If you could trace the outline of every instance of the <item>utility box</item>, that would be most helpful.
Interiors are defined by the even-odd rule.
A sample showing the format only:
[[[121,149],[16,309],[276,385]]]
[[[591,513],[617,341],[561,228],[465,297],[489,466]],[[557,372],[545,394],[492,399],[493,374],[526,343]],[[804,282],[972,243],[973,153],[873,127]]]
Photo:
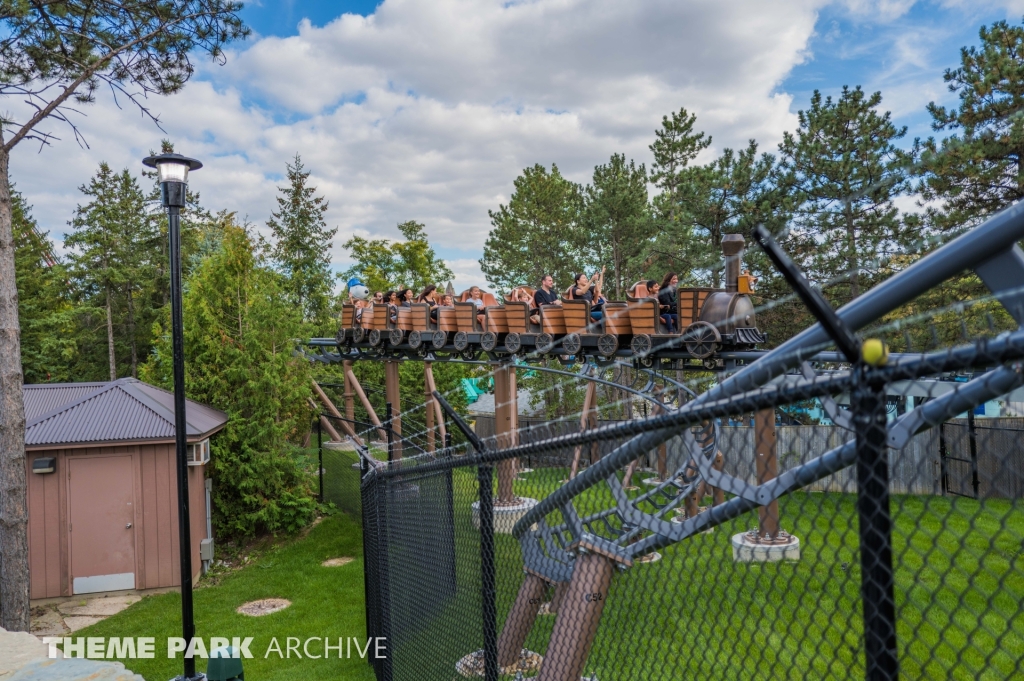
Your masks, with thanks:
[[[214,539],[210,538],[201,540],[200,545],[200,560],[213,562],[214,557]]]

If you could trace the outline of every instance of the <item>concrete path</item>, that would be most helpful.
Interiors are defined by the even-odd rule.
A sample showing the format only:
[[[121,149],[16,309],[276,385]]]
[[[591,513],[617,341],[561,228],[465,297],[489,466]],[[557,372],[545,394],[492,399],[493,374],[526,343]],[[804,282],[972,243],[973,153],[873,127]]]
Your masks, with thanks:
[[[78,597],[58,603],[34,606],[31,613],[31,633],[38,637],[51,636],[67,636],[119,612],[140,600],[141,596],[134,594],[92,597]]]
[[[23,632],[8,632],[0,627],[0,681],[144,681],[143,677],[125,669],[124,665],[118,662],[82,659],[48,658],[48,646],[44,644],[34,635]]]

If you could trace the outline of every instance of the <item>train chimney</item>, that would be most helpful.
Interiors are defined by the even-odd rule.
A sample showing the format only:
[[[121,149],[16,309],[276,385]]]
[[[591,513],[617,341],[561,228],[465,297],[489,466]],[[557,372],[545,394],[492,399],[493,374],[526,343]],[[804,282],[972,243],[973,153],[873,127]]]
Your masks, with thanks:
[[[738,292],[738,282],[740,274],[742,254],[744,250],[745,240],[741,234],[726,234],[723,237],[721,246],[725,260],[725,290],[728,292]]]

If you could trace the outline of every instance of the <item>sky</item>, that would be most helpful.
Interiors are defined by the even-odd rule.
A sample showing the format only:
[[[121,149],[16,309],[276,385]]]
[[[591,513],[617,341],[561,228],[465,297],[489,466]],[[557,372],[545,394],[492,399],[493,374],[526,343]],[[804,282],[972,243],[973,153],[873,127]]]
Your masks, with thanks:
[[[336,272],[350,265],[342,243],[352,236],[397,238],[396,224],[412,219],[423,222],[434,246],[456,274],[456,287],[484,282],[477,263],[490,227],[488,212],[509,201],[515,179],[525,166],[556,164],[564,175],[582,184],[590,180],[594,167],[618,152],[650,167],[650,145],[663,117],[685,106],[714,141],[699,162],[756,139],[762,150],[773,151],[816,89],[835,96],[845,84],[882,92],[882,105],[907,132],[903,145],[932,134],[926,104],[956,104],[941,76],[958,65],[960,48],[977,44],[979,27],[1001,20],[1018,23],[1024,18],[1024,0],[382,0],[262,0],[248,3],[241,13],[254,35],[229,47],[223,66],[197,56],[195,76],[179,95],[147,100],[162,130],[129,103],[101,92],[96,103],[73,114],[86,142],[81,145],[57,122],[46,127],[62,139],[45,148],[22,142],[11,156],[11,176],[61,253],[68,220],[83,197],[79,190],[103,162],[139,173],[142,158],[168,137],[179,152],[201,159],[206,167],[189,176],[207,208],[232,210],[264,233],[288,164],[299,154],[319,192],[329,200],[328,224],[338,229],[330,255]],[[17,119],[24,111],[20,102],[8,101],[4,111]]]

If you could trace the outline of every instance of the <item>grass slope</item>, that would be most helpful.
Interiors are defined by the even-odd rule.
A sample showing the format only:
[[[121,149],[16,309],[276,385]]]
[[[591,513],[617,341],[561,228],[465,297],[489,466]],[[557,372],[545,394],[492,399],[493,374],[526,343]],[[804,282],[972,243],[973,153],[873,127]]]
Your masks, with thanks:
[[[327,679],[373,679],[370,667],[364,659],[337,659],[337,652],[331,650],[332,659],[297,658],[293,651],[290,659],[280,659],[276,652],[264,657],[273,637],[277,637],[282,653],[287,649],[286,637],[331,639],[334,647],[338,638],[357,637],[365,642],[362,543],[359,523],[342,513],[326,518],[303,537],[278,546],[251,564],[222,578],[219,584],[194,591],[194,608],[197,635],[207,638],[214,636],[256,638],[249,648],[255,658],[244,660],[246,678],[267,681],[302,678]],[[77,636],[151,636],[157,639],[155,660],[124,659],[125,666],[152,681],[168,680],[181,673],[183,660],[166,658],[166,637],[180,636],[180,597],[176,592],[148,597],[118,614],[79,632]],[[283,611],[256,618],[236,613],[236,608],[246,602],[269,597],[287,598],[293,604]],[[357,560],[340,567],[327,568],[320,565],[325,559],[349,555]],[[322,640],[318,647],[311,643],[309,653],[323,654]],[[199,659],[196,668],[204,671],[207,661]]]

